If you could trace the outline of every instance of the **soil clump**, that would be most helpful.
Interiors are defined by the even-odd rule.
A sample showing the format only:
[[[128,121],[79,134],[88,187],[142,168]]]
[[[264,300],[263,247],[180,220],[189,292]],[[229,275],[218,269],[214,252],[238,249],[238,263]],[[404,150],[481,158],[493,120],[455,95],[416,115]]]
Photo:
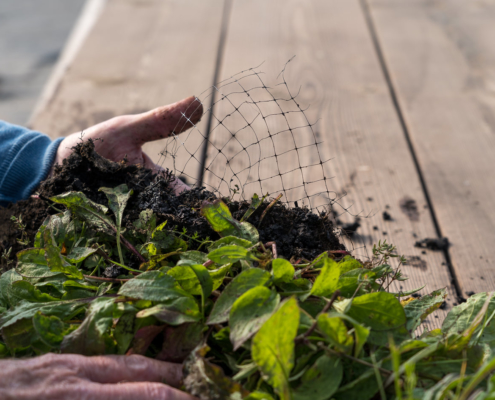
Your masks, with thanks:
[[[70,191],[81,191],[90,199],[98,204],[108,205],[107,198],[103,192],[97,191],[102,187],[115,187],[124,183],[134,191],[126,207],[124,215],[123,225],[132,229],[132,222],[138,219],[141,211],[151,208],[157,216],[158,224],[168,219],[167,228],[181,232],[185,228],[189,236],[197,232],[200,238],[219,239],[218,233],[214,232],[200,213],[201,204],[206,200],[211,201],[218,197],[204,188],[194,188],[175,196],[173,190],[173,176],[167,171],[157,174],[141,166],[129,165],[124,161],[116,163],[105,159],[95,152],[93,142],[90,140],[79,143],[74,149],[73,154],[60,165],[55,167],[53,175],[41,183],[38,192],[40,198],[33,198],[0,208],[0,253],[12,247],[11,258],[15,260],[15,253],[23,247],[16,242],[21,237],[21,233],[10,220],[12,215],[17,216],[21,215],[26,225],[26,231],[31,244],[39,226],[48,215],[56,213],[44,199]],[[345,249],[334,234],[334,227],[330,217],[325,213],[315,214],[306,208],[288,208],[285,204],[278,203],[269,210],[260,225],[261,215],[270,203],[266,201],[246,220],[258,228],[261,242],[276,241],[278,254],[288,259],[312,259],[326,250]],[[240,219],[249,208],[250,202],[224,199],[235,219]],[[190,241],[190,249],[194,249],[194,242]]]

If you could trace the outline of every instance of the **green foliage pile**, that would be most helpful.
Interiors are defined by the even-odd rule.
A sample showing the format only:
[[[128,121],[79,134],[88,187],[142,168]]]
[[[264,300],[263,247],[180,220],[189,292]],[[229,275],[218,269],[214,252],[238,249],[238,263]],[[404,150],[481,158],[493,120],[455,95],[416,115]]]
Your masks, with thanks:
[[[295,400],[356,399],[495,399],[495,355],[493,351],[495,344],[495,301],[489,293],[479,293],[450,311],[441,328],[415,335],[423,320],[444,303],[446,292],[443,288],[420,298],[390,292],[390,282],[406,279],[388,263],[395,256],[393,247],[383,242],[375,247],[373,260],[364,264],[348,255],[325,253],[313,260],[289,261],[276,257],[276,243],[260,244],[256,228],[247,222],[235,221],[223,201],[203,204],[202,213],[221,239],[201,241],[200,250],[188,251],[188,245],[198,237],[157,223],[152,211],[143,211],[132,229],[121,227],[122,215],[131,193],[123,184],[115,189],[101,188],[108,198],[110,209],[92,202],[81,193],[73,192],[54,197],[50,200],[68,209],[46,219],[36,236],[33,247],[19,252],[17,266],[0,276],[0,356],[32,356],[49,352],[89,354],[141,354],[159,359],[184,363],[184,390],[203,399],[291,399]],[[115,278],[103,278],[102,271],[112,264],[124,269],[126,273]],[[260,203],[256,197],[244,221]]]

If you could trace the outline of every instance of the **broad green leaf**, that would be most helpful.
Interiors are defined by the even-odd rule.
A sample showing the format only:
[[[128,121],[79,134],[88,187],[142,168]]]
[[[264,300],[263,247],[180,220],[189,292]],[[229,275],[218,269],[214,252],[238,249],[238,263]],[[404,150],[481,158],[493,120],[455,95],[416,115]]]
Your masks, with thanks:
[[[321,355],[316,361],[303,375],[301,378],[301,384],[294,390],[293,397],[294,400],[325,400],[330,398],[337,390],[343,378],[343,367],[340,358],[332,358],[326,355]]]
[[[264,379],[274,388],[282,400],[291,400],[291,395],[289,381],[290,373],[294,365],[294,340],[297,334],[300,316],[296,298],[291,298],[282,304],[278,311],[273,314],[265,323],[254,337],[252,341],[252,359],[258,366]]]
[[[148,231],[150,235],[155,229],[156,227],[156,216],[151,209],[147,209],[140,212],[139,219],[133,222],[133,225],[138,229],[142,229]]]
[[[320,314],[317,320],[319,329],[327,338],[331,343],[338,351],[349,354],[351,353],[353,347],[354,341],[353,335],[348,333],[348,329],[344,322],[340,317],[336,316],[332,317],[328,314]]]
[[[58,348],[62,342],[63,339],[68,330],[66,326],[63,321],[59,318],[55,316],[44,316],[41,312],[37,312],[33,317],[33,325],[36,332],[41,340],[48,346]]]
[[[251,289],[239,297],[234,303],[231,309],[229,319],[230,335],[230,339],[233,345],[235,351],[245,342],[251,338],[260,328],[267,319],[271,316],[278,306],[280,301],[280,296],[273,291],[264,286],[258,286]]]
[[[61,274],[61,272],[52,271],[48,266],[47,262],[45,258],[45,250],[40,248],[36,248],[34,249],[29,249],[23,250],[17,253],[17,257],[18,261],[16,269],[18,273],[24,277],[29,278],[45,278]]]
[[[212,280],[213,286],[212,290],[215,290],[219,288],[223,283],[225,277],[227,273],[228,273],[232,266],[232,264],[227,264],[225,265],[220,267],[220,268],[212,270],[208,270],[209,273]]]
[[[98,355],[105,354],[105,335],[112,324],[115,305],[113,298],[96,298],[91,304],[82,323],[76,330],[65,336],[61,345],[62,352],[86,355]]]
[[[108,210],[108,208],[102,205],[96,203],[90,200],[81,192],[71,192],[49,198],[56,203],[63,204],[77,216],[95,228],[102,231],[113,234],[117,231],[115,225],[109,217],[105,215]]]
[[[242,222],[248,219],[256,210],[262,203],[264,198],[264,196],[261,200],[258,195],[255,193],[252,198],[251,203],[248,209],[243,216],[240,221]]]
[[[234,245],[246,248],[246,249],[251,247],[254,245],[249,240],[243,239],[233,236],[226,236],[216,241],[209,246],[208,249],[210,252],[214,250],[218,249],[224,246]]]
[[[104,192],[108,199],[109,207],[114,213],[117,227],[121,227],[123,213],[127,203],[130,197],[133,193],[133,191],[128,189],[128,187],[126,184],[122,184],[114,188],[103,187],[98,190]]]
[[[237,221],[233,218],[227,205],[219,199],[211,203],[205,201],[201,208],[201,213],[207,220],[213,229],[222,237],[229,236],[235,236],[249,241],[253,244],[259,242],[259,235],[256,229],[250,224],[246,222],[241,222]]]
[[[194,250],[190,250],[180,254],[180,259],[177,265],[186,265],[203,264],[208,261],[208,259],[207,255],[203,252]]]
[[[258,268],[252,268],[242,272],[231,281],[225,288],[215,303],[207,322],[210,325],[219,324],[228,321],[230,310],[233,304],[237,298],[250,289],[257,286],[265,285],[271,278],[270,273]]]
[[[341,274],[343,274],[355,269],[359,269],[363,268],[363,266],[359,261],[354,258],[350,256],[345,256],[344,259],[339,262],[339,263]]]
[[[339,264],[332,259],[327,257],[322,260],[323,266],[320,273],[316,279],[311,290],[311,294],[317,296],[324,297],[328,297],[332,295],[337,289],[340,275],[340,268]]]
[[[141,274],[123,284],[118,293],[120,295],[139,299],[155,301],[166,301],[187,295],[177,284],[173,277],[158,271],[150,271]]]
[[[21,280],[12,283],[10,294],[10,301],[16,304],[23,300],[31,302],[41,302],[39,303],[54,301],[58,301],[59,299],[42,292],[27,281]]]
[[[118,354],[125,354],[127,351],[133,339],[138,328],[136,326],[135,321],[135,317],[137,309],[129,304],[123,303],[121,303],[117,306],[119,308],[120,304],[124,304],[124,309],[122,315],[120,316],[113,332],[113,336],[117,342]]]
[[[173,277],[179,284],[185,292],[195,295],[200,295],[204,294],[205,298],[208,297],[213,289],[213,282],[209,274],[209,271],[202,265],[197,264],[195,265],[183,265],[174,267],[167,272],[167,274]]]
[[[294,278],[295,269],[289,261],[279,258],[272,261],[272,274],[275,282],[291,282]]]
[[[12,325],[17,321],[23,319],[30,319],[39,311],[45,315],[50,316],[56,316],[63,320],[69,319],[78,314],[82,309],[86,307],[86,304],[84,300],[72,300],[70,301],[60,301],[44,303],[32,303],[25,301],[23,301],[14,308],[3,313],[0,318],[0,328]]]
[[[404,307],[407,321],[406,327],[410,331],[416,330],[424,319],[442,305],[447,296],[447,292],[445,288],[433,292],[420,298],[407,303]]]
[[[136,314],[136,318],[144,318],[152,316],[161,321],[174,326],[189,322],[195,322],[201,320],[201,315],[197,302],[191,297],[184,297],[186,296],[161,303],[153,307],[142,310]]]
[[[234,263],[240,260],[247,260],[258,261],[258,258],[252,254],[252,252],[243,247],[235,245],[227,245],[212,251],[208,254],[208,258],[214,262],[218,264],[223,265],[229,263]]]
[[[358,322],[376,331],[380,331],[389,330],[405,326],[406,320],[406,316],[403,307],[393,294],[386,292],[376,292],[367,294],[354,298],[347,314]]]
[[[7,308],[11,305],[11,301],[9,297],[12,285],[15,281],[19,281],[23,278],[17,273],[15,269],[11,269],[0,276],[0,304]]]
[[[48,265],[51,271],[56,272],[63,273],[74,277],[78,279],[83,279],[83,274],[77,268],[77,267],[69,263],[63,259],[58,248],[50,244],[45,247],[45,257]]]
[[[282,290],[281,294],[285,296],[296,295],[302,301],[306,300],[309,296],[311,292],[312,284],[308,279],[303,278],[299,278],[293,280],[289,282],[277,282],[276,286]]]
[[[83,261],[88,257],[93,254],[98,250],[96,249],[85,247],[74,247],[69,254],[65,257],[68,262],[73,263],[78,263]]]
[[[13,351],[20,350],[29,347],[34,340],[36,340],[37,336],[35,331],[33,327],[33,323],[31,319],[20,319],[15,322],[6,326],[1,329],[1,333],[7,347]]]
[[[337,287],[340,291],[342,296],[347,297],[351,297],[355,294],[364,294],[362,293],[356,293],[356,291],[363,280],[370,280],[374,282],[374,274],[371,270],[363,268],[357,268],[349,271],[340,275],[338,285]]]
[[[489,296],[486,292],[482,292],[469,297],[466,302],[453,307],[446,317],[442,325],[442,333],[447,335],[452,334],[462,334],[469,330],[475,322],[476,318],[485,304]],[[495,344],[495,322],[493,317],[487,325],[488,319],[495,311],[495,298],[491,297],[486,312],[484,320],[476,329],[473,337],[478,338],[481,328],[484,328],[478,339],[478,343],[488,343],[492,348]]]
[[[63,287],[66,288],[77,288],[85,290],[93,291],[97,291],[99,287],[89,284],[88,282],[82,281],[81,281],[68,280],[63,283]]]

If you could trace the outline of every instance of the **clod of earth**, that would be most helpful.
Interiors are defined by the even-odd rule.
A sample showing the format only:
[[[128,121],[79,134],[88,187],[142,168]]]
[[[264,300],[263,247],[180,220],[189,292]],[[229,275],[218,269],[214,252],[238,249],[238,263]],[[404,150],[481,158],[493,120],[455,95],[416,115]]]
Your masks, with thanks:
[[[415,242],[415,247],[424,248],[431,250],[444,250],[448,249],[449,245],[449,241],[447,237],[444,237],[440,238],[428,238],[418,241]]]

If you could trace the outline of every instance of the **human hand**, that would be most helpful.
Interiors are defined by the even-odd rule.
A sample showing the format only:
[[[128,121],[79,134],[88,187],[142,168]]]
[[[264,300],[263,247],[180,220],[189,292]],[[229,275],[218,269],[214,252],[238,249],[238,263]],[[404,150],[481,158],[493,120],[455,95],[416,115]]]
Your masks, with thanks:
[[[42,356],[29,359],[0,360],[0,398],[6,400],[136,400],[192,400],[197,399],[175,388],[180,385],[182,374],[182,365],[153,360],[139,355],[123,356],[100,356],[88,357],[71,354],[47,354]]]
[[[148,155],[142,151],[142,144],[168,137],[172,132],[178,134],[190,128],[200,120],[203,113],[203,108],[201,103],[194,95],[175,103],[157,108],[141,114],[118,116],[93,126],[84,130],[83,139],[102,139],[95,141],[95,149],[98,154],[112,161],[118,162],[126,157],[129,164],[139,164],[156,171],[163,170],[160,166],[155,165]],[[55,160],[59,164],[72,153],[72,148],[81,141],[81,132],[77,132],[66,137],[59,146]],[[173,183],[176,194],[189,188],[177,178]]]

